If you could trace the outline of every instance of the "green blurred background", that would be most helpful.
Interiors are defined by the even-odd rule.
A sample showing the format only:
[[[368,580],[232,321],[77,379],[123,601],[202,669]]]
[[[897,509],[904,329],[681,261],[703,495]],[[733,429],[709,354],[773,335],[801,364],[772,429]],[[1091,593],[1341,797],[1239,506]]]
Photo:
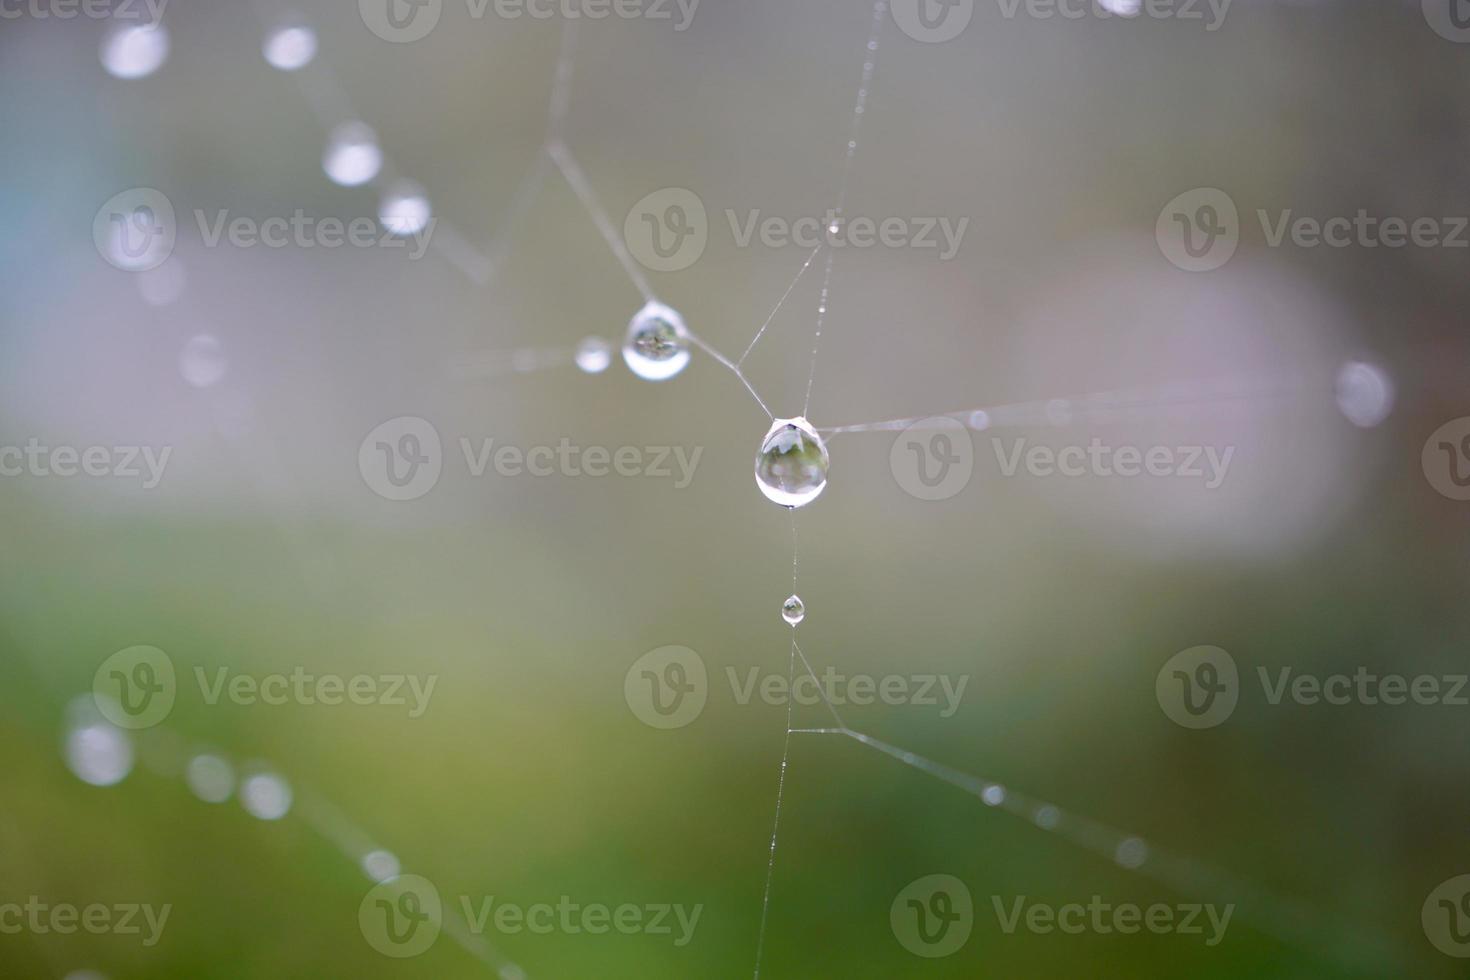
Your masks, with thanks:
[[[753,971],[786,718],[782,705],[735,703],[719,682],[694,725],[657,732],[628,710],[623,677],[639,655],[669,643],[696,649],[712,671],[787,672],[790,632],[777,613],[790,588],[791,522],[752,486],[751,459],[768,422],[732,376],[699,352],[685,374],[661,385],[567,368],[472,379],[456,369],[468,355],[618,336],[641,300],[555,172],[518,227],[495,282],[477,286],[434,252],[208,248],[185,219],[174,258],[188,277],[181,297],[159,308],[97,254],[88,231],[102,201],[135,185],[159,188],[181,212],[372,217],[377,195],[324,180],[321,127],[294,81],[261,59],[262,18],[245,4],[175,2],[167,12],[171,57],[149,78],[121,82],[98,66],[101,23],[18,18],[1,24],[0,442],[173,447],[165,481],[2,478],[0,901],[172,903],[158,946],[124,936],[0,935],[0,973],[33,977],[478,977],[494,971],[444,937],[420,958],[390,960],[364,942],[356,911],[372,882],[303,816],[304,800],[325,799],[444,894],[539,902],[703,904],[691,944],[654,936],[486,935],[530,977],[726,977]],[[989,901],[1232,902],[1234,893],[1183,895],[843,737],[792,737],[761,974],[765,977],[1455,977],[1467,970],[1429,945],[1419,920],[1426,894],[1470,866],[1469,707],[1269,706],[1256,690],[1220,728],[1190,732],[1168,721],[1153,694],[1156,672],[1178,650],[1213,643],[1254,671],[1464,673],[1466,507],[1434,492],[1419,466],[1428,433],[1466,411],[1465,250],[1267,247],[1253,212],[1448,216],[1468,213],[1470,51],[1431,32],[1416,3],[1236,3],[1220,29],[1151,17],[1034,20],[982,2],[960,39],[923,45],[887,22],[848,193],[849,215],[970,218],[958,256],[879,248],[838,254],[809,414],[819,427],[1222,376],[1295,379],[1286,391],[1198,411],[1147,413],[1106,429],[1115,442],[1235,445],[1231,477],[1218,491],[1149,480],[1003,478],[978,432],[975,477],[958,497],[931,504],[906,495],[890,471],[891,434],[836,437],[830,488],[798,517],[802,647],[818,670],[968,676],[964,706],[950,719],[916,706],[846,708],[849,726],[1129,832],[1276,897],[1242,905],[1219,947],[1189,936],[1006,935]],[[800,248],[737,247],[722,214],[821,215],[834,201],[871,11],[864,3],[704,0],[690,28],[610,18],[581,28],[566,137],[616,223],[650,191],[685,186],[702,196],[714,231],[692,268],[649,278],[699,335],[729,354],[743,349],[805,258]],[[380,41],[348,3],[309,9],[322,49],[306,73],[332,73],[400,170],[427,186],[436,212],[479,246],[491,240],[542,143],[560,23],[471,17],[450,2],[436,31],[413,45]],[[87,786],[65,766],[66,710],[110,653],[139,643],[163,648],[181,671],[436,674],[440,683],[423,718],[389,706],[211,706],[187,693],[117,786]],[[468,477],[458,437],[518,444],[703,447],[696,480]],[[1160,209],[1180,191],[1223,187],[1242,210],[1242,247],[1223,270],[1191,275],[1167,264],[1151,237]],[[431,419],[445,441],[445,475],[420,501],[382,501],[357,473],[358,444],[381,421],[406,414]],[[909,881],[938,872],[964,879],[978,904],[971,940],[944,960],[913,957],[889,931],[889,904]],[[274,823],[194,798],[177,774],[178,754],[201,747],[271,764],[296,790],[297,809]],[[821,278],[804,276],[746,367],[778,416],[801,408]],[[1381,427],[1355,429],[1334,406],[1332,376],[1350,358],[1369,358],[1394,379],[1398,400]],[[229,371],[206,389],[180,377],[179,350],[197,333],[219,338]],[[1095,434],[1088,422],[999,433],[1060,445]],[[796,726],[827,724],[819,709],[796,708]],[[1314,910],[1299,928],[1281,908]]]

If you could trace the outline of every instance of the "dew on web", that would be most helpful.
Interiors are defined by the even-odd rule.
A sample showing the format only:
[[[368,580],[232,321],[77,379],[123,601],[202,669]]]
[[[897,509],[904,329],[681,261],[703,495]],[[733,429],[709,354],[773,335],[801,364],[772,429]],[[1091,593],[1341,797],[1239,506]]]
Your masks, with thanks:
[[[576,366],[586,374],[600,374],[607,370],[612,360],[612,347],[610,342],[600,337],[592,336],[583,339],[579,344],[574,355]]]
[[[234,792],[235,780],[234,769],[227,760],[215,754],[201,753],[190,759],[185,770],[185,780],[189,788],[197,798],[206,803],[216,804],[226,802]]]
[[[794,627],[798,625],[805,619],[805,606],[803,600],[797,595],[793,594],[784,601],[781,608],[782,618],[790,625]]]
[[[351,121],[336,126],[329,135],[323,157],[323,170],[333,182],[345,187],[360,186],[373,180],[382,169],[383,155],[374,130],[363,122]]]
[[[755,473],[757,485],[766,498],[782,506],[793,508],[803,507],[816,499],[826,488],[830,463],[828,451],[819,433],[804,417],[776,419],[764,438],[756,456]]]
[[[179,354],[179,371],[184,380],[193,387],[201,389],[211,387],[223,379],[228,370],[228,362],[222,343],[212,335],[203,334],[190,337]]]
[[[430,202],[424,187],[410,180],[397,180],[384,193],[379,210],[379,221],[385,229],[395,236],[404,237],[415,235],[428,226],[432,215]]]
[[[134,762],[134,752],[132,741],[127,732],[100,718],[70,730],[66,736],[65,753],[68,766],[77,777],[90,785],[102,787],[115,785],[125,779],[132,770]]]
[[[275,821],[284,818],[291,810],[293,799],[292,790],[284,778],[273,772],[263,771],[247,776],[241,783],[239,789],[240,803],[249,814],[263,821]]]
[[[1378,365],[1360,361],[1352,361],[1343,365],[1338,374],[1335,387],[1336,402],[1343,415],[1354,425],[1360,428],[1371,428],[1380,425],[1391,413],[1395,398],[1394,384],[1388,374]]]
[[[658,381],[669,379],[680,373],[690,362],[690,337],[682,316],[676,311],[661,302],[649,301],[630,321],[622,351],[626,364],[635,375],[645,380]]]
[[[287,72],[299,70],[309,64],[315,57],[318,45],[316,33],[311,27],[301,23],[287,21],[268,33],[263,43],[262,51],[265,59],[272,67]]]
[[[103,39],[100,50],[101,63],[108,73],[120,79],[131,80],[143,78],[157,71],[167,59],[170,48],[170,36],[163,24],[117,26],[110,30]]]
[[[398,877],[401,873],[401,865],[396,855],[389,851],[381,849],[371,851],[362,857],[361,864],[362,870],[370,880],[380,883],[386,882]]]

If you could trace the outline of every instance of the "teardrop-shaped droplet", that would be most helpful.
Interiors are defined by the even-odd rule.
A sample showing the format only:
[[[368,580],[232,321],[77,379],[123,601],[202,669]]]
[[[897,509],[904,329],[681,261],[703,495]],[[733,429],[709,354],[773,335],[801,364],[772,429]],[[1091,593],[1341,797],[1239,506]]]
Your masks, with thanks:
[[[798,595],[793,594],[785,600],[782,606],[782,618],[793,627],[801,623],[805,615],[804,603]]]
[[[646,380],[657,381],[668,379],[680,373],[690,360],[688,331],[680,314],[667,305],[651,300],[631,319],[623,349],[624,358],[630,370],[637,376]]]
[[[829,464],[828,452],[817,430],[803,416],[789,419],[776,419],[760,446],[755,465],[755,475],[759,489],[770,501],[792,508],[804,506],[821,494],[827,483]]]
[[[608,341],[600,337],[590,336],[581,341],[575,352],[575,362],[578,368],[587,374],[600,374],[610,366],[612,355],[612,347]]]

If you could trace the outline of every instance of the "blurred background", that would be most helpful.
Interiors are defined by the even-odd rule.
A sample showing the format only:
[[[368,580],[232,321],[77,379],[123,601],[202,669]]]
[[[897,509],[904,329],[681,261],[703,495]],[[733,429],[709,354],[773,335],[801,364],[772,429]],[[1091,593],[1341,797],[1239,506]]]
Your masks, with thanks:
[[[446,0],[437,27],[411,44],[384,41],[350,3],[297,8],[175,0],[158,35],[116,44],[117,19],[45,17],[17,4],[1,26],[0,444],[169,449],[162,477],[4,475],[0,657],[0,903],[171,905],[163,935],[0,933],[0,972],[15,977],[673,977],[748,976],[754,969],[788,714],[784,703],[736,697],[727,674],[787,677],[792,633],[779,608],[792,589],[792,518],[756,492],[750,466],[770,422],[735,377],[702,351],[671,381],[576,369],[569,353],[589,334],[618,343],[643,300],[543,148],[565,16],[510,18]],[[909,35],[886,13],[846,193],[848,216],[969,219],[958,252],[886,246],[837,250],[808,415],[821,428],[1065,398],[1010,425],[972,432],[973,477],[944,501],[906,492],[893,431],[833,436],[828,489],[797,516],[802,649],[817,671],[967,679],[959,710],[880,704],[842,709],[849,727],[1148,841],[1193,869],[1183,891],[842,736],[791,735],[760,970],[762,977],[1455,977],[1467,972],[1426,934],[1425,897],[1470,867],[1467,706],[1269,703],[1256,672],[1464,674],[1466,504],[1437,491],[1421,456],[1433,431],[1466,413],[1466,248],[1272,245],[1258,216],[1466,216],[1470,50],[1436,30],[1418,3],[1237,1],[1218,24],[1156,15],[1052,17],[981,0],[962,34],[938,44]],[[653,290],[714,348],[738,357],[804,264],[806,248],[738,242],[726,214],[821,218],[837,199],[873,11],[865,3],[704,0],[691,20],[612,17],[580,23],[563,136],[619,232],[633,205],[663,187],[693,190],[708,211],[707,248],[687,269],[646,273]],[[358,906],[396,868],[430,879],[463,929],[460,901],[703,906],[693,937],[495,930],[399,960],[365,942]],[[433,204],[435,245],[415,260],[406,248],[213,245],[195,217],[377,219],[384,182],[343,187],[322,173],[328,131],[345,105]],[[1222,943],[1190,935],[1006,932],[992,902],[1087,903],[1096,894],[1112,904],[1239,903]],[[1233,447],[1227,479],[1006,476],[998,459],[1017,445],[1081,446],[1097,435],[1113,445]],[[701,454],[693,478],[472,475],[459,440],[515,446],[676,447]],[[208,702],[195,678],[226,674],[437,677],[426,711],[390,705]],[[743,367],[777,417],[802,411],[826,255],[814,260]],[[138,644],[164,650],[177,672],[177,700],[163,724],[128,732],[100,717],[92,686],[104,660]],[[1162,711],[1154,682],[1170,656],[1201,644],[1226,649],[1240,669],[1239,706],[1222,725],[1190,731]],[[909,883],[933,873],[960,878],[975,899],[972,935],[952,956],[916,957],[890,929],[890,906]],[[1238,208],[1238,250],[1212,272],[1176,268],[1154,237],[1166,203],[1194,188],[1221,188]],[[645,725],[624,694],[635,660],[666,644],[696,650],[710,677],[704,712],[676,730]],[[428,420],[442,441],[442,474],[422,497],[386,500],[365,476],[358,452],[375,427],[402,416]],[[134,187],[162,192],[178,215],[173,252],[152,271],[121,269],[89,233],[104,202]],[[311,63],[278,71],[261,46],[292,12],[315,33]],[[1171,393],[1168,402],[1100,419],[1083,395],[1123,389]],[[821,706],[796,705],[792,727],[829,726]],[[479,282],[462,260],[477,254],[502,260]],[[537,163],[544,180],[508,226]]]

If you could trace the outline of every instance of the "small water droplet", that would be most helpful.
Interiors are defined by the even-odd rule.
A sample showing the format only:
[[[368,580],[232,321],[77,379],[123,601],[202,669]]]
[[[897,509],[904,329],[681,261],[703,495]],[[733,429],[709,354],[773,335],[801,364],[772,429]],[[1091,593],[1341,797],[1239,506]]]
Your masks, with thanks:
[[[798,595],[793,594],[785,600],[782,606],[782,617],[786,622],[794,627],[803,621],[805,614],[805,605]]]
[[[295,22],[280,25],[266,36],[263,46],[263,54],[268,63],[279,70],[288,72],[298,70],[311,62],[317,51],[317,36],[309,26]]]
[[[169,32],[161,25],[145,25],[119,27],[109,32],[103,41],[100,53],[101,62],[106,71],[115,77],[126,80],[143,78],[157,70],[167,58],[170,46]]]
[[[227,760],[213,754],[200,754],[191,759],[186,768],[185,779],[191,791],[201,800],[208,803],[221,803],[227,800],[234,790],[234,769]]]
[[[804,506],[817,498],[826,487],[829,468],[829,453],[816,429],[803,416],[789,419],[776,419],[762,442],[755,464],[755,475],[759,489],[771,501],[790,508]]]
[[[624,361],[635,375],[645,380],[658,381],[674,377],[686,367],[690,359],[688,332],[681,315],[667,305],[651,300],[631,319],[623,348]]]
[[[400,860],[393,853],[386,850],[378,849],[363,856],[361,863],[363,871],[371,880],[381,883],[397,878],[401,872]]]
[[[342,186],[360,186],[376,177],[382,166],[382,154],[374,130],[363,123],[354,121],[340,124],[331,131],[323,158],[323,168],[327,176],[334,182]]]
[[[256,818],[267,821],[278,820],[286,816],[292,805],[293,795],[290,787],[282,777],[273,773],[260,772],[246,778],[240,786],[239,798],[246,811]]]
[[[395,236],[404,237],[415,235],[428,226],[432,215],[430,203],[426,192],[422,186],[411,180],[398,180],[386,191],[380,203],[379,220],[383,227]]]
[[[228,362],[221,342],[213,336],[201,334],[191,338],[185,345],[179,356],[180,373],[186,382],[196,388],[208,388],[219,382],[227,374]]]
[[[601,337],[591,336],[581,341],[575,353],[575,362],[578,368],[589,374],[598,374],[603,372],[610,366],[612,355],[611,343]]]
[[[1380,368],[1370,363],[1354,361],[1344,364],[1337,377],[1335,389],[1336,401],[1341,412],[1352,424],[1361,428],[1372,428],[1383,422],[1392,411],[1394,400],[1394,386],[1388,375]]]
[[[969,415],[968,423],[970,428],[977,431],[983,431],[989,428],[991,423],[991,419],[988,413],[983,410],[976,410]]]

